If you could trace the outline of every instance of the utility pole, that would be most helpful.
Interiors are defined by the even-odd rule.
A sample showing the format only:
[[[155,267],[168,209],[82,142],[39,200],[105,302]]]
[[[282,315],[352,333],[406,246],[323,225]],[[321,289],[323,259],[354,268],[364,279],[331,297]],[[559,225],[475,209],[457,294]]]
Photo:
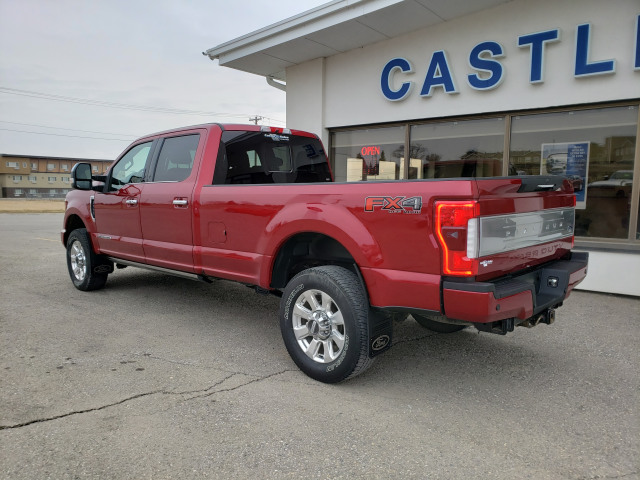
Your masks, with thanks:
[[[264,119],[264,117],[256,115],[256,116],[248,118],[250,119],[248,120],[254,122],[255,125],[257,125],[260,120]]]

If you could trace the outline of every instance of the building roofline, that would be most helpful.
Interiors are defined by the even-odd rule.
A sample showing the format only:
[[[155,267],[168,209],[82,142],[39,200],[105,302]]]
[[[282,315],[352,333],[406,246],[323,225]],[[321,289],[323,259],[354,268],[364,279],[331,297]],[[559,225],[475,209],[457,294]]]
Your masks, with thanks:
[[[113,162],[114,159],[97,159],[83,158],[63,157],[59,157],[36,155],[14,154],[0,153],[0,157],[5,158],[9,158],[36,159],[56,160],[77,161],[81,161],[90,162],[94,161],[99,162]]]
[[[220,65],[284,81],[286,80],[286,68],[318,58],[331,56],[442,23],[455,18],[498,6],[511,0],[417,0],[334,0],[325,4],[241,36],[206,50],[203,54],[214,60],[218,60]]]

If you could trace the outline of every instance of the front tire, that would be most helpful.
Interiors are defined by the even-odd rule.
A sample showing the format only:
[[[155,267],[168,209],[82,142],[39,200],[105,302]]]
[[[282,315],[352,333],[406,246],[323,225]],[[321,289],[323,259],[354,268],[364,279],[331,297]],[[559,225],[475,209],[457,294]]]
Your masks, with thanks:
[[[69,236],[67,243],[67,264],[70,277],[75,287],[80,290],[85,291],[100,289],[106,284],[108,273],[95,271],[96,267],[104,265],[104,270],[109,270],[109,262],[101,256],[94,253],[90,242],[89,235],[85,228],[74,230]]]
[[[344,268],[336,266],[321,266],[302,271],[289,282],[283,293],[280,309],[280,324],[284,343],[292,359],[305,374],[314,379],[326,383],[336,383],[362,373],[372,365],[374,360],[368,356],[368,317],[369,307],[361,284],[355,274]]]

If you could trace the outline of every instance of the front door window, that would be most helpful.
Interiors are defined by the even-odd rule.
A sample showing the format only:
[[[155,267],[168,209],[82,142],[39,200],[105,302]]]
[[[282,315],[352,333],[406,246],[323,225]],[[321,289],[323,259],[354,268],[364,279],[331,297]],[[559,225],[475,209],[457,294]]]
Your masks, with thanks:
[[[126,184],[139,183],[144,181],[146,163],[151,149],[152,142],[147,142],[134,147],[122,157],[118,163],[112,169],[109,187],[109,191],[117,190]]]

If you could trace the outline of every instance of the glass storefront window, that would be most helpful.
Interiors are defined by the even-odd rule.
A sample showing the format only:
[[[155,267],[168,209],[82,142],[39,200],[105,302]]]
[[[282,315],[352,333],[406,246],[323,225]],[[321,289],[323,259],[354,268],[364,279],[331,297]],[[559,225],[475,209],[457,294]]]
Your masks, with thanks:
[[[334,163],[334,173],[335,181],[342,182],[402,179],[402,159],[404,150],[405,126],[383,128],[374,128],[359,130],[336,132],[332,134],[332,151],[331,157]]]
[[[638,114],[636,105],[565,112],[514,116],[512,120],[510,151],[510,160],[518,174],[551,174],[567,176],[573,184],[577,198],[576,221],[576,236],[588,237],[628,239]]]
[[[410,161],[409,178],[489,177],[502,175],[505,124],[504,117],[436,123],[411,126],[410,139]]]

